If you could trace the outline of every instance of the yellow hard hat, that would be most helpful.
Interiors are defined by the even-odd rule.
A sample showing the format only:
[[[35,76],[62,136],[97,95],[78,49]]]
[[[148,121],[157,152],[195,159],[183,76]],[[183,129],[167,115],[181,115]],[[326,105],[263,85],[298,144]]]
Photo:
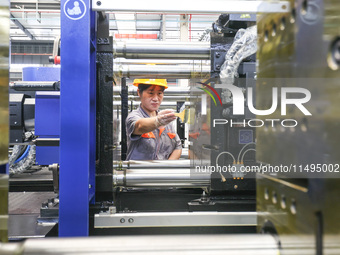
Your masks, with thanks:
[[[162,86],[166,88],[164,89],[168,88],[167,84],[167,80],[165,79],[135,79],[133,83],[133,85],[138,87],[139,84],[144,84],[153,85]]]

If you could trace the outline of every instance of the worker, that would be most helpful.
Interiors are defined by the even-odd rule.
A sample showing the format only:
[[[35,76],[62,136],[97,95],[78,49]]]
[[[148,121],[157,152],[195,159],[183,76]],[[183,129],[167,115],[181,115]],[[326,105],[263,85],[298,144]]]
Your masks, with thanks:
[[[127,140],[127,160],[174,160],[180,158],[182,150],[182,144],[171,122],[175,120],[176,117],[173,110],[168,110],[158,111],[163,99],[165,89],[168,88],[166,79],[135,79],[133,85],[138,87],[137,93],[140,98],[141,103],[137,110],[132,111],[128,116],[126,120]]]

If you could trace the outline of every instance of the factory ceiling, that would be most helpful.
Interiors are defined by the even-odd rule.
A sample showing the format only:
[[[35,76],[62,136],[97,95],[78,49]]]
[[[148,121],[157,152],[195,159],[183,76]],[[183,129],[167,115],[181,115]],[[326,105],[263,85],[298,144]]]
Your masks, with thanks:
[[[212,24],[218,17],[218,15],[206,14],[189,14],[184,17],[182,14],[152,13],[119,13],[109,12],[110,22],[110,33],[114,38],[124,40],[128,39],[133,40],[170,40],[177,41],[181,40],[180,27],[184,24],[188,31],[188,36],[187,40],[192,41],[199,41],[206,29],[210,29]],[[60,0],[54,0],[46,1],[42,0],[10,0],[11,20],[11,24],[10,37],[12,41],[23,40],[51,41],[60,36]]]

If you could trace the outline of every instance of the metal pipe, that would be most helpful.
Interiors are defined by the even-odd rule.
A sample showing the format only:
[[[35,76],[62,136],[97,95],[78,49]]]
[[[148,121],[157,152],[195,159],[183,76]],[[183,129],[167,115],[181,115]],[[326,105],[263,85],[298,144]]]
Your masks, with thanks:
[[[210,59],[210,45],[207,43],[194,43],[172,42],[165,42],[161,41],[153,42],[144,42],[114,41],[114,58],[141,59],[183,59],[187,60],[194,59]]]
[[[176,66],[172,65],[114,65],[114,73],[115,77],[142,78],[165,78],[182,79],[205,78],[210,75],[210,66],[196,65],[180,65]]]
[[[182,95],[170,96],[166,95],[164,96],[163,97],[163,102],[166,101],[185,101],[190,98],[190,95]],[[129,100],[139,101],[141,97],[133,95],[129,95],[128,97],[128,101]],[[121,100],[121,95],[114,95],[113,98],[115,100]]]
[[[113,168],[137,169],[142,169],[140,168],[149,169],[159,168],[157,169],[166,168],[190,168],[190,160],[132,160],[128,161],[114,161],[113,164]]]
[[[15,90],[18,91],[59,91],[60,89],[60,83],[59,81],[55,82],[43,81],[45,82],[27,81],[18,81],[16,82],[10,83],[10,88]]]
[[[157,168],[153,169],[137,169],[115,170],[113,172],[113,187],[158,187],[162,188],[166,187],[189,188],[204,188],[210,185],[210,173],[195,173],[189,168],[162,168],[160,169]]]
[[[121,65],[133,64],[134,65],[200,65],[209,66],[211,65],[210,60],[186,60],[166,59],[132,59],[118,58],[114,60],[114,64]]]
[[[169,107],[176,108],[177,104],[176,102],[166,101],[164,102],[162,102],[161,106],[160,104],[160,109],[163,109],[165,107]],[[114,101],[113,104],[115,106],[121,106],[121,102],[117,101]],[[193,104],[193,102],[190,102],[186,101],[185,104],[187,106],[192,106]],[[139,106],[140,102],[141,101],[135,101],[133,102],[135,106]]]
[[[125,160],[127,155],[127,144],[126,127],[125,125],[126,119],[128,115],[129,106],[128,97],[128,88],[126,82],[126,78],[122,78],[121,81],[121,93],[120,97],[121,97],[120,103],[121,101],[121,159]]]
[[[190,95],[191,92],[192,94],[190,87],[170,87],[164,91],[166,96],[173,95]],[[137,87],[133,86],[130,86],[129,89],[129,95],[136,95],[137,93]],[[114,86],[113,89],[114,93],[116,93],[116,94],[121,92],[121,87],[119,86]]]
[[[247,234],[229,235],[225,234],[211,235],[205,235],[200,234],[196,235],[158,235],[99,237],[54,238],[42,239],[29,239],[21,243],[0,244],[0,254],[32,255],[41,254],[41,255],[48,254],[60,255],[71,254],[127,254],[125,255],[139,254],[143,255],[148,254],[171,254],[176,253],[189,255],[193,254],[216,255],[226,254],[233,255],[253,254],[270,255],[275,255],[279,254],[279,248],[277,242],[273,236],[266,234]]]

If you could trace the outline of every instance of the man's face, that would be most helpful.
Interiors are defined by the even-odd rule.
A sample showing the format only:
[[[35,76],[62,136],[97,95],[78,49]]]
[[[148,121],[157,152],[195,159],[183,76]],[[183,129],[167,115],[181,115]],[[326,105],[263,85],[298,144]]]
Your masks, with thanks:
[[[164,93],[162,90],[162,88],[163,87],[154,85],[152,86],[142,92],[142,94],[138,91],[141,101],[141,103],[144,109],[150,112],[157,111],[163,99]]]

